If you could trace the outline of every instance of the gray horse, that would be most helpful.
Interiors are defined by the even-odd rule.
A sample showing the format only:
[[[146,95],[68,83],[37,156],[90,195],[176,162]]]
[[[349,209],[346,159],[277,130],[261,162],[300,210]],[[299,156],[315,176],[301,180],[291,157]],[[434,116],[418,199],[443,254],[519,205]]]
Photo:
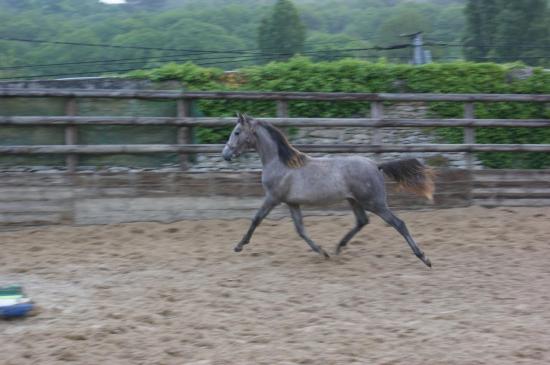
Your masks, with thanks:
[[[336,255],[369,221],[365,210],[376,214],[393,227],[404,237],[416,256],[431,268],[431,262],[417,245],[410,234],[404,222],[394,215],[387,206],[383,172],[398,182],[402,188],[424,196],[431,200],[434,189],[431,169],[415,159],[399,160],[378,164],[367,158],[358,156],[321,158],[310,157],[294,148],[287,140],[281,131],[265,121],[259,121],[245,115],[238,114],[238,121],[221,153],[227,161],[249,149],[254,149],[259,153],[263,167],[262,182],[266,195],[263,204],[253,219],[250,227],[234,250],[239,253],[244,245],[248,244],[255,229],[275,206],[281,203],[287,203],[298,234],[314,251],[330,258],[326,251],[309,238],[304,229],[300,205],[305,204],[326,204],[347,200],[351,206],[356,218],[356,225],[341,240],[336,247]]]

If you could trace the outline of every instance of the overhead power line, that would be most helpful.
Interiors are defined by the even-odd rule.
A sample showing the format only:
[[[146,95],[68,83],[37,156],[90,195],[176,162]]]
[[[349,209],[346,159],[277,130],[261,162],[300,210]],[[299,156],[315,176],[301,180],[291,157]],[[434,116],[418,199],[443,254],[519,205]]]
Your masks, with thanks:
[[[115,69],[109,69],[86,71],[77,71],[70,73],[63,73],[47,74],[4,77],[0,78],[0,80],[23,79],[28,79],[46,77],[66,77],[84,75],[86,75],[116,73],[124,73],[134,71],[158,69],[160,66],[152,66],[150,67]],[[253,56],[243,56],[228,60],[209,62],[196,62],[197,65],[202,66],[233,63],[257,60],[270,60],[272,56],[262,56],[257,55]],[[330,58],[344,58],[351,57],[354,55],[347,53],[346,55],[343,49],[338,51],[320,52],[315,52]],[[362,56],[365,58],[379,58],[379,56]],[[408,59],[408,57],[396,57],[402,59]],[[334,54],[329,54],[333,52]]]
[[[147,50],[168,51],[187,52],[196,54],[209,53],[228,53],[232,54],[253,53],[259,52],[259,49],[243,49],[221,50],[191,49],[174,48],[152,47],[140,46],[120,45],[100,43],[92,43],[46,40],[9,37],[0,37],[0,40],[7,41],[64,45],[92,47],[127,49]],[[507,47],[512,46],[518,48],[550,48],[550,46],[538,46],[510,43],[488,44],[477,44],[451,43],[434,40],[430,40],[424,45],[431,46],[466,47]],[[369,48],[375,50],[387,50],[411,47],[410,43],[405,45],[385,46],[374,46]],[[341,43],[340,41],[318,41],[309,44],[320,44]],[[366,41],[369,39],[358,39],[356,40],[350,40],[350,42]]]
[[[222,50],[192,49],[170,48],[123,45],[99,43],[72,42],[64,41],[32,39],[11,37],[4,37],[0,36],[0,40],[7,41],[48,44],[65,45],[75,46],[92,47],[112,48],[123,49],[151,50],[160,51],[168,51],[187,52],[196,54],[207,53],[230,53],[237,54],[253,52],[259,52],[259,49],[244,49]],[[342,41],[320,41],[316,42],[306,42],[305,45],[326,44],[338,44]],[[367,39],[362,39],[360,40],[350,40],[350,42],[367,41]]]
[[[92,66],[106,66],[107,68],[99,70],[77,71],[70,73],[51,73],[5,77],[1,80],[46,77],[73,76],[77,75],[98,74],[154,69],[160,67],[151,65],[167,62],[193,62],[201,66],[234,63],[255,60],[275,60],[280,56],[291,56],[291,53],[267,53],[254,49],[207,50],[167,48],[108,44],[57,41],[53,40],[42,40],[6,37],[0,36],[0,40],[76,46],[99,47],[180,52],[162,56],[154,56],[130,58],[108,59],[90,60],[56,63],[17,65],[0,67],[0,70],[16,70],[34,68],[87,65]],[[305,51],[300,54],[311,56],[318,56],[330,59],[357,56],[351,52],[380,51],[389,51],[410,48],[412,44],[395,44],[397,45],[333,49],[314,51]],[[509,47],[510,45],[499,44],[491,45],[466,45],[461,43],[430,40],[424,46],[441,47],[464,47],[471,46],[494,47]],[[541,59],[545,56],[509,57],[487,57],[474,57],[472,60],[505,60],[528,59]],[[152,67],[112,68],[108,66],[118,66],[135,64],[138,63],[148,63]],[[336,41],[319,41],[308,44],[319,44],[341,43]],[[523,48],[550,48],[543,46],[518,45]],[[380,58],[376,55],[365,55],[361,58]],[[442,59],[462,59],[462,57],[454,57],[450,56]],[[391,57],[390,58],[408,59],[408,57]],[[352,40],[349,42],[358,42],[362,40]],[[214,57],[203,57],[207,55],[214,55]]]
[[[453,43],[428,41],[424,44],[425,46],[456,47],[467,47],[490,48],[508,48],[510,47],[528,49],[550,49],[550,46],[539,46],[529,45],[510,43],[486,44],[475,44]]]
[[[194,53],[239,53],[248,52],[251,50],[209,50],[191,49],[169,48],[154,47],[136,46],[115,45],[111,44],[93,43],[72,42],[31,39],[8,37],[0,37],[0,40],[33,43],[53,44],[60,45],[82,46],[89,47],[115,48],[122,49],[152,50],[165,51],[191,52]]]
[[[189,56],[189,54],[176,54],[174,55],[142,57],[134,58],[112,59],[94,60],[74,62],[39,64],[33,64],[13,66],[8,66],[0,67],[0,70],[12,70],[28,68],[49,67],[75,65],[103,63],[136,63],[144,61],[158,60],[163,61],[171,61],[171,58],[176,57],[182,57]],[[411,47],[408,44],[385,46],[379,46],[356,48],[334,49],[315,51],[306,51],[301,53],[305,55],[311,55],[334,52],[348,52],[371,51],[390,50],[401,49]],[[239,56],[231,56],[224,56],[205,58],[195,58],[181,59],[183,58],[174,59],[173,61],[188,61],[225,59]],[[268,56],[287,56],[293,54],[287,53],[273,53]],[[260,52],[248,52],[244,55],[264,55]]]
[[[59,63],[37,64],[33,64],[14,66],[10,66],[0,67],[0,70],[11,70],[28,68],[49,67],[59,66],[78,65],[92,64],[113,63],[134,63],[146,61],[159,60],[168,60],[174,57],[184,57],[189,55],[187,54],[173,54],[175,55],[157,56],[141,57],[133,58],[111,59],[103,59],[84,61],[80,61]],[[226,56],[212,57],[198,58],[199,59],[192,58],[188,58],[190,61],[195,60],[226,59],[232,57],[237,57],[232,55]]]
[[[53,74],[30,75],[24,76],[6,77],[0,78],[0,80],[19,79],[27,79],[41,77],[65,77],[82,75],[97,74],[106,74],[115,72],[118,73],[122,73],[134,71],[146,70],[150,70],[159,68],[159,66],[152,67],[136,68],[114,69],[107,70],[81,71],[69,73]],[[241,62],[245,61],[266,59],[271,57],[246,56],[245,56],[231,60],[215,62],[197,63],[197,65],[201,66],[205,66],[215,64],[221,64]]]
[[[0,80],[27,79],[50,77],[74,77],[84,75],[91,75],[115,73],[124,73],[134,71],[157,69],[162,66],[158,65],[158,66],[118,69],[120,68],[88,71],[77,71],[70,73],[66,73],[44,74],[6,77],[0,78]],[[235,63],[248,61],[261,60],[270,60],[272,56],[243,56],[227,60],[208,62],[194,62],[199,66],[207,66],[211,65]],[[471,60],[502,60],[504,61],[517,60],[517,57],[476,57]],[[328,54],[323,54],[329,59],[338,59],[355,56],[352,54],[344,54],[341,50],[336,54],[332,55]],[[450,60],[465,59],[462,57],[451,57],[444,57],[443,60]],[[545,57],[530,56],[532,57],[523,57],[523,59],[540,59]],[[409,59],[409,57],[401,56],[391,57],[393,59]],[[379,58],[381,57],[372,55],[370,56],[362,56],[362,58]],[[173,61],[189,61],[187,58],[182,60],[170,60]]]

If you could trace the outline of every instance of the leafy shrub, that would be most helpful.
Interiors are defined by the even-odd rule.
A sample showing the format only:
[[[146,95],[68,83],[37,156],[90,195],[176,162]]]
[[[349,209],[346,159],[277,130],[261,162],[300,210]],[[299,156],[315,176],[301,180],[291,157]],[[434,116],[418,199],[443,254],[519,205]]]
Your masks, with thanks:
[[[540,68],[533,69],[531,77],[515,80],[510,74],[516,69],[525,67],[520,64],[473,63],[468,62],[436,63],[420,66],[387,63],[382,60],[375,63],[354,59],[348,59],[332,62],[315,62],[303,57],[296,57],[286,62],[274,62],[266,65],[250,67],[240,70],[238,74],[224,74],[222,70],[200,67],[189,63],[181,65],[171,64],[154,70],[134,72],[131,76],[148,78],[154,80],[179,79],[186,90],[247,91],[303,91],[318,92],[461,93],[497,93],[550,94],[550,73]],[[309,117],[352,117],[369,115],[369,103],[359,102],[311,102],[295,101],[289,103],[289,112],[292,116]],[[526,128],[478,128],[476,132],[476,142],[481,143],[550,143],[550,129]],[[542,103],[476,103],[476,118],[550,118],[550,109]],[[273,102],[227,101],[203,100],[198,102],[197,108],[204,116],[233,116],[236,111],[244,111],[255,116],[274,116],[276,107]],[[512,154],[508,153],[481,153],[477,155],[488,168],[541,168],[550,166],[550,155],[538,153]],[[463,107],[461,103],[438,102],[430,104],[430,112],[434,117],[459,118],[463,116]],[[196,137],[203,143],[218,143],[226,139],[229,128],[215,129],[197,128]],[[462,128],[438,128],[436,132],[452,143],[460,143],[463,138]]]

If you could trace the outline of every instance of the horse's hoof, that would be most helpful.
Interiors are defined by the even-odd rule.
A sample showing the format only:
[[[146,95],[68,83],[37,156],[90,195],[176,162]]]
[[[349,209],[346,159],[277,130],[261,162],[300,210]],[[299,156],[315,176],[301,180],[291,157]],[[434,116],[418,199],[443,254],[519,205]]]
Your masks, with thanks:
[[[430,268],[432,267],[431,261],[425,256],[422,258],[421,259],[426,265],[427,266]]]
[[[234,252],[241,252],[243,248],[241,246],[238,246],[234,247]]]
[[[323,254],[324,258],[326,259],[330,259],[330,258],[329,254],[324,250],[322,248],[320,253]]]

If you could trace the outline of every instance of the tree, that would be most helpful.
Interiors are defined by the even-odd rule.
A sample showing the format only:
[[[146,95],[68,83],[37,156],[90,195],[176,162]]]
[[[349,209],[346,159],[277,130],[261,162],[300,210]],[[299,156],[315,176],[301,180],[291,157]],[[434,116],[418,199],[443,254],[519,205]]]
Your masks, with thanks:
[[[318,32],[313,32],[309,34],[307,41],[308,43],[305,49],[308,53],[309,58],[315,61],[331,61],[346,58],[360,58],[364,57],[369,58],[376,57],[365,54],[367,52],[356,50],[362,48],[366,48],[369,46],[368,42],[359,39],[342,33],[336,34],[330,34]],[[343,51],[347,49],[353,49],[357,51]]]
[[[548,0],[487,0],[481,1],[469,0],[465,9],[466,21],[466,28],[464,40],[464,53],[467,59],[474,60],[514,61],[521,60],[527,63],[543,64],[547,55],[545,49],[548,41],[549,21]]]
[[[483,1],[469,0],[465,8],[466,22],[466,28],[464,40],[464,53],[467,59],[475,60],[486,57],[490,52],[489,45],[493,43],[496,29],[496,18],[499,11],[499,0],[485,0]]]
[[[305,28],[301,21],[297,10],[290,0],[278,0],[273,9],[272,13],[262,19],[258,31],[258,46],[261,52],[262,56],[277,60],[286,60],[294,55],[303,51],[306,34]]]
[[[550,20],[547,16],[546,0],[516,0],[514,1],[507,1],[502,3],[502,9],[499,13],[496,19],[496,43],[501,45],[493,50],[493,54],[499,59],[505,60],[509,58],[513,60],[522,60],[528,63],[533,63],[533,58],[539,56],[543,59],[547,54],[548,50],[547,36],[547,24]]]

